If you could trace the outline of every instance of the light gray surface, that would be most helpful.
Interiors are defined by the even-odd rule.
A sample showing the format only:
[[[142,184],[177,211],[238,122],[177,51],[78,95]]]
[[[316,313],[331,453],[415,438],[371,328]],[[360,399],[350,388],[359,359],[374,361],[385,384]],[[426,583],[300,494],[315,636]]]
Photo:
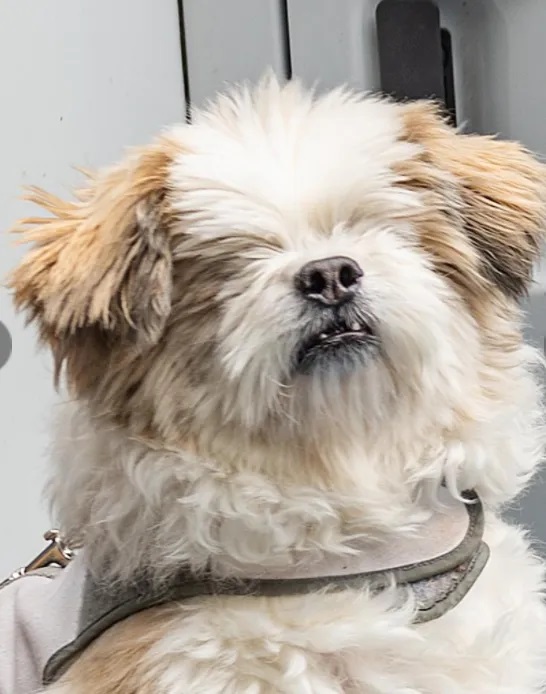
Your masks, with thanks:
[[[79,179],[72,169],[74,165],[97,167],[118,158],[124,146],[146,142],[166,123],[183,119],[184,103],[176,0],[57,0],[53,3],[36,0],[18,0],[0,3],[0,83],[2,106],[0,136],[0,282],[22,253],[4,232],[16,219],[32,210],[18,199],[23,184],[37,184],[66,196],[71,185]],[[41,534],[49,525],[41,500],[50,418],[58,401],[53,391],[50,358],[37,353],[34,330],[24,327],[22,318],[14,316],[8,292],[0,286],[0,317],[13,335],[13,354],[0,373],[0,531],[2,535],[0,558],[0,579],[42,547]]]
[[[375,22],[375,10],[378,0],[343,0],[339,2],[332,0],[288,0],[288,16],[293,74],[301,78],[309,85],[316,85],[320,89],[331,88],[344,83],[360,89],[371,90],[379,88],[379,76]]]
[[[546,557],[546,471],[543,467],[539,472],[534,483],[511,511],[510,515],[530,529],[538,550]],[[528,341],[546,353],[546,282],[544,271],[537,273],[537,283],[525,304],[527,315],[526,337]]]
[[[202,106],[206,100],[225,87],[226,83],[238,82],[246,80],[257,81],[268,67],[283,77],[286,73],[286,48],[284,39],[283,4],[282,0],[183,0],[183,6],[190,102],[196,106]]]

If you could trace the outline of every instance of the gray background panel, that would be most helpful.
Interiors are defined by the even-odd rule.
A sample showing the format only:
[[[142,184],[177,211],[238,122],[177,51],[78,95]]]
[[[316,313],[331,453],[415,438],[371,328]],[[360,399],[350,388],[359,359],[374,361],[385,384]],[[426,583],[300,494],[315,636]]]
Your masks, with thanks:
[[[0,558],[0,579],[43,547],[41,535],[50,525],[42,499],[48,446],[51,436],[51,421],[63,396],[55,395],[50,356],[37,350],[35,330],[24,325],[23,316],[15,316],[10,297],[2,282],[23,252],[5,232],[17,219],[37,210],[20,200],[23,185],[36,184],[64,197],[70,195],[71,186],[82,181],[73,166],[96,167],[111,163],[121,155],[125,147],[148,142],[165,124],[184,119],[184,93],[176,0],[57,0],[54,4],[35,0],[0,1],[0,78],[2,105],[0,136],[0,319],[9,328],[13,339],[12,357],[0,371],[0,531],[2,535]]]
[[[183,11],[190,100],[192,105],[200,106],[217,91],[223,89],[227,83],[246,80],[257,81],[267,68],[271,68],[278,74],[284,77],[287,69],[284,12],[284,6],[282,0],[183,0]]]
[[[379,89],[379,76],[375,24],[375,8],[378,1],[362,0],[288,0],[288,13],[291,57],[293,74],[301,78],[310,86],[316,84],[318,88],[330,88],[345,83],[360,89],[369,90]]]

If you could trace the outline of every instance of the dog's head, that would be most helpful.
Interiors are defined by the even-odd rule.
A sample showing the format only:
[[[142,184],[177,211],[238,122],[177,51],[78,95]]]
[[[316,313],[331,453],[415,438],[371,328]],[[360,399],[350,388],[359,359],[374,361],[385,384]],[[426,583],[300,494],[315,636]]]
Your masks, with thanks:
[[[174,128],[149,147],[133,152],[119,165],[92,178],[72,203],[36,190],[30,196],[52,216],[25,220],[23,227],[35,246],[12,277],[16,302],[38,322],[42,338],[51,345],[59,367],[65,363],[69,383],[76,396],[129,431],[160,443],[209,442],[224,431],[236,441],[253,439],[267,446],[293,440],[333,447],[361,438],[367,450],[409,448],[417,441],[458,440],[461,429],[470,437],[510,404],[522,361],[517,324],[517,300],[526,290],[537,255],[545,212],[543,167],[517,144],[455,132],[426,102],[403,105],[337,91],[315,100],[294,83],[282,88],[272,79],[251,92],[243,90],[221,98],[190,125]]]

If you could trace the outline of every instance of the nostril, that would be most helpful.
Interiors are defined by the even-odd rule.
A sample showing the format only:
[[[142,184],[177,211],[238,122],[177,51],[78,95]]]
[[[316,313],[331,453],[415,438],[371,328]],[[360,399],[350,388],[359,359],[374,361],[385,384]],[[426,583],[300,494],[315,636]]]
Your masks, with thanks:
[[[310,274],[307,285],[307,289],[310,293],[317,294],[321,294],[325,290],[326,286],[326,279],[323,273],[316,270]]]
[[[362,271],[355,265],[345,264],[340,268],[339,275],[339,281],[342,286],[347,289],[351,288],[360,278],[362,275]]]

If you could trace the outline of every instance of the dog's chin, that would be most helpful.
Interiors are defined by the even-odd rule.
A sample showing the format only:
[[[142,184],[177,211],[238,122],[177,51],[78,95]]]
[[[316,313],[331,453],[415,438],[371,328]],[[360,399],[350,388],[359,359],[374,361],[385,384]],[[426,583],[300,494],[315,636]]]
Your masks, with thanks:
[[[353,321],[349,323],[342,320],[332,322],[317,332],[305,338],[297,351],[294,363],[295,373],[303,375],[329,372],[346,373],[367,364],[377,353],[379,349],[379,340],[375,326],[371,321]]]

